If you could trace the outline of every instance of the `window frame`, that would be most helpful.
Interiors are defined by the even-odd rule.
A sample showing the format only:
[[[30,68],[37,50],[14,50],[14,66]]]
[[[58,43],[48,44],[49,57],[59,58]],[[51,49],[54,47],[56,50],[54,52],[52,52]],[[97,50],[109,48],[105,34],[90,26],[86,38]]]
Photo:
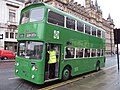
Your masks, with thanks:
[[[65,19],[66,20],[64,15],[61,14],[49,9],[48,11],[47,22],[48,23],[59,26],[64,27],[65,27],[65,21],[66,23]],[[49,12],[51,11],[55,13],[61,15],[59,16],[63,16],[63,23],[62,24],[64,25],[60,25],[56,23],[56,24],[49,22]]]

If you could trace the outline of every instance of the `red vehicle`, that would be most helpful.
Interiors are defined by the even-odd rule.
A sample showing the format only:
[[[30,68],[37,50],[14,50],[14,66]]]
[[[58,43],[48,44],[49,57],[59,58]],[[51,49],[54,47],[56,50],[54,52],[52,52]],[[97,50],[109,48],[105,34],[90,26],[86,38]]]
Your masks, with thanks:
[[[16,54],[12,51],[8,50],[0,50],[0,56],[1,60],[5,59],[3,60],[10,59],[15,59],[16,58]]]

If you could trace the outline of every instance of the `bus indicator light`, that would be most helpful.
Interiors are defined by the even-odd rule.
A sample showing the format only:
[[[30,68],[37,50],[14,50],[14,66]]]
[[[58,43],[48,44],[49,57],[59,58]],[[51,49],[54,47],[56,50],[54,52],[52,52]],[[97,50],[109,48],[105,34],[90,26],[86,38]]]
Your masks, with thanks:
[[[34,77],[36,76],[32,75],[32,79],[34,79]]]
[[[16,70],[16,73],[18,73],[18,70]]]

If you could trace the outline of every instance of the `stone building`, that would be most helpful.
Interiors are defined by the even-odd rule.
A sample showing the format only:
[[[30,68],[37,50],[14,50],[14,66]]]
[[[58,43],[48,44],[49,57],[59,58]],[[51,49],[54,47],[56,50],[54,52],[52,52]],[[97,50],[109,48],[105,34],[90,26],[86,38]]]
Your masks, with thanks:
[[[18,25],[20,17],[20,12],[23,7],[24,7],[24,3],[22,2],[19,1],[21,0],[0,0],[0,12],[1,10],[0,15],[0,49],[7,49],[15,51],[17,50],[17,41],[16,37],[17,39]]]

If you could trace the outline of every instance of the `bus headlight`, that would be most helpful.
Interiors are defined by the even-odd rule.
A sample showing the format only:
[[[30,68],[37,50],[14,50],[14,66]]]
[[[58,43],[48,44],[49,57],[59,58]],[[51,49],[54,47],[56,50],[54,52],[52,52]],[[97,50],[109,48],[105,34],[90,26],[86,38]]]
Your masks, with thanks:
[[[19,63],[16,63],[16,66],[19,66]]]
[[[35,66],[33,66],[32,69],[33,72],[35,70]]]
[[[32,67],[32,71],[37,71],[37,68],[34,64]]]
[[[32,79],[34,79],[34,77],[36,76],[32,75]]]
[[[14,71],[17,73],[18,73],[18,70]]]

